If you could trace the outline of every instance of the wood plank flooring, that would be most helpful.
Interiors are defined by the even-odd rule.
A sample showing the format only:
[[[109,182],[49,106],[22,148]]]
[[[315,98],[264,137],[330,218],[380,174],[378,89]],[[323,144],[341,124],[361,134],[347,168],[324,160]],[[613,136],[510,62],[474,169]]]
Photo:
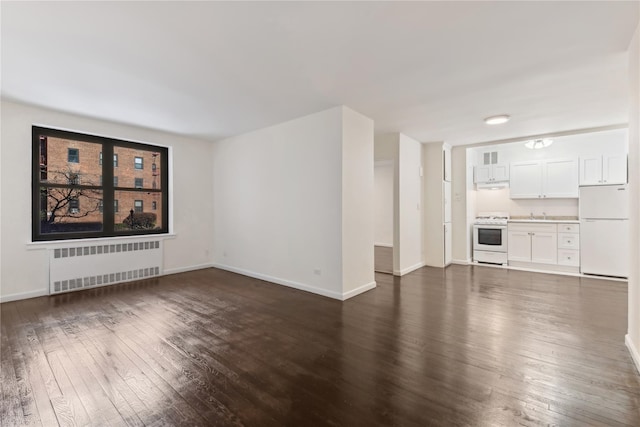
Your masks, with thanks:
[[[219,270],[209,269],[69,294],[1,304],[1,426],[27,425],[158,426],[166,425],[331,426],[399,425],[404,426],[640,426],[640,380],[624,344],[627,307],[626,283],[471,266],[452,266],[446,269],[423,268],[401,278],[377,273],[378,288],[346,301],[341,302]]]

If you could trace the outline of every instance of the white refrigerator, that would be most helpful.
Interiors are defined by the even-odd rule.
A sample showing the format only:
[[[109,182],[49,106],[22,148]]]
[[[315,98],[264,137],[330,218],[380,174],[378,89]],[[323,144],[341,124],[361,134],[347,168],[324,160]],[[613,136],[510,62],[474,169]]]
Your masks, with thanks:
[[[582,274],[590,274],[619,277],[628,277],[629,263],[629,252],[628,189],[627,184],[621,185],[589,186],[580,186],[579,191],[580,245],[581,269]]]

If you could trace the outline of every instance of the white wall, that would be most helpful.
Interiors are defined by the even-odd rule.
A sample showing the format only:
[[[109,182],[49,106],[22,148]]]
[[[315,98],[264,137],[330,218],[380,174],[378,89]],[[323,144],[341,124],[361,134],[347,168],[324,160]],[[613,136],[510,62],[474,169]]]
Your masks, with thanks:
[[[210,160],[211,143],[151,130],[116,124],[2,100],[1,105],[2,138],[1,179],[1,238],[2,268],[0,274],[0,298],[7,300],[48,294],[48,254],[46,250],[28,250],[27,245],[31,240],[31,126],[35,124],[171,147],[172,165],[170,177],[173,184],[172,194],[174,206],[172,217],[173,230],[178,237],[165,241],[164,262],[165,273],[202,267],[210,265],[211,241],[201,236],[211,236],[212,187],[210,177]]]
[[[423,148],[424,158],[424,203],[425,207],[424,222],[424,241],[425,261],[426,265],[437,267],[444,267],[445,263],[444,254],[444,222],[443,199],[443,143],[439,142],[424,144]],[[455,176],[451,178],[455,180]]]
[[[373,280],[373,130],[371,121],[343,107],[337,107],[325,111],[214,143],[211,167],[213,172],[214,264],[222,268],[335,298],[343,299],[345,293],[362,286],[370,285]],[[363,240],[368,244],[361,257],[371,257],[354,268],[367,269],[368,273],[348,271],[348,277],[372,277],[368,283],[344,283],[343,256],[343,226],[352,226],[354,214],[363,224],[345,235],[346,248],[361,248]],[[356,198],[363,208],[344,216],[343,184],[347,195],[353,196],[359,187],[363,193]],[[343,157],[354,167],[354,176],[343,177]],[[359,235],[368,229],[366,238]],[[353,158],[359,154],[363,157],[357,161]],[[355,209],[350,202],[346,209]]]
[[[394,224],[393,217],[393,209],[394,205],[393,200],[394,170],[392,161],[383,161],[381,162],[376,162],[374,172],[374,188],[375,194],[374,217],[375,224],[374,239],[375,245],[393,247],[393,228]]]
[[[528,216],[532,213],[537,216],[544,214],[556,216],[578,216],[578,199],[547,199],[543,200],[533,199],[510,199],[510,188],[504,188],[496,190],[482,189],[476,191],[476,212],[489,212],[493,211],[506,212],[513,216]]]
[[[423,266],[423,251],[422,178],[419,173],[422,166],[422,146],[418,141],[414,140],[403,134],[399,134],[398,175],[398,205],[399,265],[394,267],[394,274],[403,275]]]
[[[343,295],[351,296],[358,293],[360,289],[375,287],[374,258],[374,125],[373,120],[348,108],[342,107],[342,241]]]
[[[629,47],[630,89],[629,147],[629,175],[630,197],[630,231],[631,235],[630,262],[630,273],[628,285],[628,334],[626,338],[627,345],[634,359],[636,366],[640,372],[640,26],[639,24]]]

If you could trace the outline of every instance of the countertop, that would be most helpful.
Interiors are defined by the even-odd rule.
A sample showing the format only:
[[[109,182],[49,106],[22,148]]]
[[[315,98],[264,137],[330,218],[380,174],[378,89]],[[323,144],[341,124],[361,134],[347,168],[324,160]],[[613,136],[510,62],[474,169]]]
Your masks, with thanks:
[[[528,216],[513,216],[507,221],[514,223],[562,223],[579,224],[579,218],[572,216],[547,216],[546,219],[541,216],[534,216],[533,219]]]

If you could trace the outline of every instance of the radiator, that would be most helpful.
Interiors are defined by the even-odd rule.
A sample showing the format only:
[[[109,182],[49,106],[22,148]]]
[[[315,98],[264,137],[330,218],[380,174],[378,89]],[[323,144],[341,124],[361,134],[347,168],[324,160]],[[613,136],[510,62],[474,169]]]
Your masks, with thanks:
[[[50,294],[57,294],[71,291],[96,287],[153,277],[162,274],[162,242],[158,240],[142,240],[117,243],[87,245],[70,242],[67,247],[57,248],[50,251],[50,269],[49,280]]]

